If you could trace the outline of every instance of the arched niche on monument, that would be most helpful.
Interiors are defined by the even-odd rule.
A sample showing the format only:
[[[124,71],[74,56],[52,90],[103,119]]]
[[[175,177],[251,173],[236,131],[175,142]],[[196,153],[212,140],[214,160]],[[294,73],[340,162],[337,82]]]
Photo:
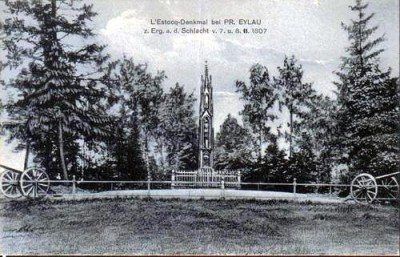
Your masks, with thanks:
[[[209,154],[208,153],[204,153],[203,160],[204,167],[205,166],[210,166],[210,161]]]
[[[204,133],[204,146],[208,148],[209,146],[209,119],[210,118],[206,117],[204,119],[203,125],[204,123],[203,127],[204,125],[203,129]]]

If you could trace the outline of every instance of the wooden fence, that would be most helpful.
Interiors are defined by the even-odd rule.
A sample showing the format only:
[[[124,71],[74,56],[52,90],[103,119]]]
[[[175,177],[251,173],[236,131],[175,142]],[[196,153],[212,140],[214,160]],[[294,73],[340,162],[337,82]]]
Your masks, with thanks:
[[[173,170],[171,178],[171,188],[185,188],[189,187],[206,188],[213,188],[221,187],[222,182],[226,188],[240,188],[241,180],[241,176],[240,171],[224,170],[220,170],[216,171],[211,168],[202,168],[195,171],[177,171]]]

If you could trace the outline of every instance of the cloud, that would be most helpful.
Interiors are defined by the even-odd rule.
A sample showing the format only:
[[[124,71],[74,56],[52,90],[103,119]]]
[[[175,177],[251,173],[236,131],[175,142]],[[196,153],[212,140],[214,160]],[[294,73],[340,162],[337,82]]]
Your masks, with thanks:
[[[182,64],[187,65],[200,61],[204,63],[203,57],[210,56],[214,58],[221,58],[220,54],[224,47],[213,34],[173,34],[169,35],[165,34],[162,35],[149,33],[145,35],[144,30],[151,31],[150,17],[149,19],[146,13],[140,13],[136,10],[127,10],[118,16],[113,18],[107,23],[106,27],[100,30],[100,34],[107,43],[113,52],[122,53],[133,56],[140,62],[147,62],[154,65],[162,69],[168,69],[172,64],[177,65]]]
[[[333,60],[329,60],[315,59],[307,59],[303,58],[298,60],[301,62],[310,63],[319,65],[323,65],[335,63],[334,62]]]
[[[241,124],[241,118],[239,114],[243,104],[240,99],[240,95],[235,93],[227,92],[214,92],[214,124],[215,132],[218,133],[223,122],[227,117],[228,114],[236,118]]]
[[[231,92],[221,91],[217,91],[215,92],[214,93],[214,97],[217,98],[239,98],[240,96],[240,94]]]
[[[0,162],[1,164],[15,169],[22,170],[23,170],[23,164],[24,166],[23,159],[24,161],[25,152],[23,151],[19,152],[15,152],[14,150],[16,146],[17,146],[15,141],[10,144],[6,144],[4,136],[0,137]],[[1,167],[0,171],[0,173],[2,169]]]

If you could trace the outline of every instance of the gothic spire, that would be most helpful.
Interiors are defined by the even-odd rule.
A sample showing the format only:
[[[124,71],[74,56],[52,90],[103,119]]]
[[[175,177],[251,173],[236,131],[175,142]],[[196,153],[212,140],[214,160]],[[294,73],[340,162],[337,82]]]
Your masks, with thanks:
[[[205,65],[205,79],[202,75],[202,82],[200,92],[200,102],[199,125],[199,140],[200,138],[199,147],[199,152],[200,168],[206,167],[211,168],[213,167],[214,143],[213,113],[213,107],[212,86],[211,75],[208,74],[208,64],[206,60]]]
[[[206,59],[205,64],[205,77],[207,80],[208,76],[208,63]]]

